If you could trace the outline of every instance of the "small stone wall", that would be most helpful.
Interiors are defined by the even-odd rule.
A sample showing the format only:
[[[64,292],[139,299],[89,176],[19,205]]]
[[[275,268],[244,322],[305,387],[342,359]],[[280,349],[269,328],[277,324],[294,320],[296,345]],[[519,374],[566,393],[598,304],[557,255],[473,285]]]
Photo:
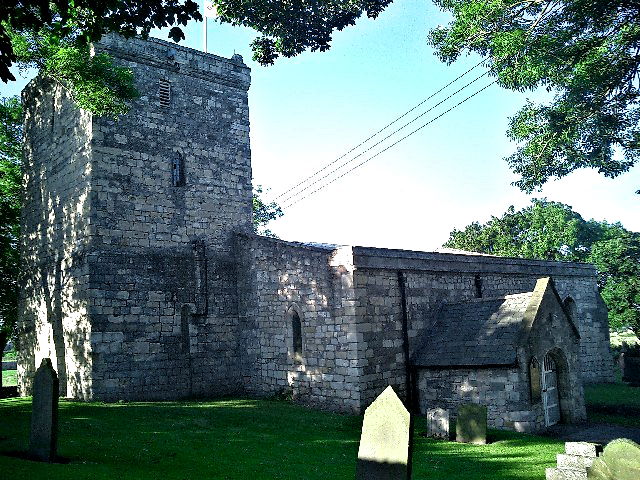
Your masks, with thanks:
[[[241,357],[245,360],[243,370],[246,391],[253,394],[266,395],[290,388],[296,401],[326,409],[348,412],[360,412],[360,382],[361,372],[357,339],[354,322],[355,310],[349,299],[353,297],[351,272],[347,265],[343,265],[334,249],[308,246],[255,236],[240,236],[241,264],[247,266],[240,282],[244,309],[242,313],[243,335]],[[302,328],[302,355],[299,363],[294,360],[291,319],[293,310],[299,315]]]
[[[529,398],[528,379],[519,368],[458,369],[419,369],[418,374],[419,404],[421,413],[433,408],[443,408],[450,411],[451,420],[454,420],[459,406],[470,403],[486,405],[488,410],[487,415],[488,425],[494,428],[522,431],[531,431],[541,427],[540,419],[544,427],[544,418],[541,403],[532,408]]]

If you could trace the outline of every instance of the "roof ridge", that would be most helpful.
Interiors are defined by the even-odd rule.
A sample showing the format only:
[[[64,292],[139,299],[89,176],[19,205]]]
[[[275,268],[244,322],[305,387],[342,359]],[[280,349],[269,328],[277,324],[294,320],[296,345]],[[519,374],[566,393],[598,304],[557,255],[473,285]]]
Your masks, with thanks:
[[[478,303],[509,299],[511,298],[531,296],[535,292],[530,291],[528,292],[523,292],[514,294],[510,294],[502,296],[493,297],[473,298],[466,299],[454,301],[445,301],[441,304],[446,305],[452,305],[468,303]]]

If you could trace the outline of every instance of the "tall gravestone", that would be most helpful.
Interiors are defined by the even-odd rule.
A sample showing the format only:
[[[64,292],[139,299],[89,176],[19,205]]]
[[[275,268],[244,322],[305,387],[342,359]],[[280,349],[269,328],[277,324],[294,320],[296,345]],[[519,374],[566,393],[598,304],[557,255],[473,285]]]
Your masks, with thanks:
[[[411,465],[410,452],[410,415],[392,388],[388,386],[365,411],[356,470],[356,480],[408,480],[410,476]]]
[[[487,407],[482,405],[472,404],[468,404],[459,406],[456,423],[456,442],[479,444],[486,444],[487,424]]]
[[[35,460],[50,462],[55,459],[57,448],[59,383],[57,375],[49,358],[45,358],[36,372],[33,382],[32,415],[30,441],[30,454]]]

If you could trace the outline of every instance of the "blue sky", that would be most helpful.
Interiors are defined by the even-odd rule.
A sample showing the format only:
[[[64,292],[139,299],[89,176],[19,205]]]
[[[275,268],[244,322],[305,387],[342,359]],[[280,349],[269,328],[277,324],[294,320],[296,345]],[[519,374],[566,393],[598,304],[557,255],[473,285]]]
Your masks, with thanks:
[[[640,186],[640,166],[615,179],[607,179],[593,171],[582,170],[549,184],[540,192],[528,196],[509,184],[516,179],[503,159],[516,149],[505,136],[509,116],[514,115],[527,98],[544,101],[545,96],[539,92],[517,93],[503,90],[494,85],[340,180],[285,210],[285,216],[269,226],[282,239],[432,251],[443,244],[454,227],[461,228],[475,220],[486,222],[493,215],[499,216],[512,204],[518,209],[528,205],[531,197],[542,197],[569,204],[586,219],[618,221],[631,230],[640,231],[640,196],[633,194]],[[208,51],[227,58],[238,52],[252,69],[252,83],[249,93],[252,159],[254,183],[270,189],[266,199],[277,196],[346,152],[480,61],[478,56],[465,57],[449,67],[439,61],[426,41],[429,29],[448,22],[448,17],[425,0],[396,0],[376,20],[360,19],[356,25],[334,34],[331,51],[305,53],[292,59],[279,59],[272,67],[262,67],[251,60],[250,41],[257,35],[251,30],[208,21]],[[402,131],[405,135],[493,80],[484,77],[452,99]],[[194,22],[185,29],[187,46],[203,50],[203,24]],[[428,102],[403,120],[411,120],[466,83],[462,81]],[[8,86],[1,84],[3,96],[18,92],[26,80]],[[367,159],[385,146],[380,146],[361,156],[354,164]],[[484,71],[478,68],[462,80],[472,79]],[[155,32],[154,36],[166,39],[166,32]],[[340,161],[347,161],[360,152],[356,151]]]

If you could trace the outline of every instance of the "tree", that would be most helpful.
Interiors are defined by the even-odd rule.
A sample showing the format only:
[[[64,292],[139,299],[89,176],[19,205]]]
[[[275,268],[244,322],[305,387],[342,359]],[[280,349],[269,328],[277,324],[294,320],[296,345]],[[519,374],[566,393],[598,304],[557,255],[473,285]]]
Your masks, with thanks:
[[[184,34],[178,25],[184,25],[191,19],[202,20],[198,4],[192,0],[109,0],[105,1],[93,0],[78,0],[71,2],[64,0],[39,0],[28,2],[21,0],[9,0],[0,5],[0,77],[5,83],[9,80],[16,80],[8,68],[16,61],[15,42],[19,40],[17,36],[25,36],[35,50],[43,46],[35,44],[39,36],[46,34],[54,49],[58,41],[60,45],[71,44],[80,47],[88,46],[90,42],[99,40],[106,33],[115,32],[129,38],[139,34],[146,38],[152,28],[159,28],[173,26],[168,35],[177,42],[184,38]]]
[[[508,136],[519,143],[518,151],[506,159],[513,171],[522,177],[514,184],[528,193],[539,188],[550,178],[562,177],[579,168],[594,168],[607,177],[614,177],[629,170],[638,160],[640,152],[640,77],[640,2],[632,0],[433,0],[437,5],[453,14],[454,20],[446,27],[440,27],[430,32],[430,42],[441,60],[450,64],[464,52],[475,52],[487,57],[491,70],[502,87],[522,91],[543,87],[555,94],[553,102],[548,105],[538,105],[528,102],[510,121]]]
[[[17,319],[19,256],[18,248],[19,234],[20,208],[22,141],[21,106],[17,97],[0,99],[0,253],[0,352],[2,352],[10,336],[14,330]]]
[[[106,33],[114,32],[129,37],[139,34],[145,39],[152,28],[172,26],[168,36],[177,42],[185,37],[179,25],[185,25],[189,19],[202,20],[197,3],[191,0],[111,0],[104,2],[89,0],[70,2],[59,0],[27,2],[23,0],[10,0],[0,6],[0,77],[5,82],[15,79],[8,68],[15,62],[22,67],[34,66],[66,87],[79,106],[95,114],[116,117],[127,110],[129,101],[137,96],[130,71],[115,66],[107,55],[91,56],[89,43],[97,41]],[[263,34],[252,42],[253,58],[264,65],[272,65],[278,56],[292,57],[308,49],[324,51],[329,49],[333,31],[352,25],[364,12],[373,19],[393,0],[322,0],[282,2],[278,0],[262,0],[249,2],[237,0],[213,0],[220,21],[253,28]]]
[[[270,230],[266,227],[269,222],[283,216],[284,214],[280,206],[276,202],[266,203],[259,197],[263,192],[262,185],[255,186],[252,196],[252,222],[253,232],[257,234],[277,238],[277,236]]]
[[[579,261],[594,264],[598,271],[598,286],[609,311],[609,323],[611,328],[631,327],[636,335],[640,337],[640,233],[630,232],[618,223],[613,224],[592,220],[586,221],[568,205],[543,199],[533,199],[531,205],[516,212],[512,206],[500,217],[493,217],[485,224],[474,222],[461,230],[454,229],[444,247],[460,249],[501,256],[563,261]]]
[[[369,18],[375,18],[394,0],[351,0],[347,1],[337,0],[294,0],[286,2],[279,0],[264,0],[249,2],[241,0],[213,0],[220,21],[252,28],[263,34],[252,42],[253,59],[264,65],[272,65],[278,56],[291,57],[299,54],[308,48],[312,51],[325,51],[329,49],[333,31],[342,29],[353,24],[365,11]]]
[[[483,225],[475,222],[460,230],[454,229],[444,246],[454,248],[503,256],[562,261],[584,261],[588,254],[589,237],[593,227],[585,227],[585,222],[580,215],[572,210],[570,206],[555,202],[550,202],[545,199],[533,199],[531,205],[516,212],[512,205],[502,217],[492,217],[490,221]]]
[[[21,68],[34,67],[66,88],[79,106],[99,116],[107,115],[115,117],[127,111],[129,101],[139,96],[133,85],[133,75],[130,70],[115,66],[107,54],[91,55],[90,43],[98,40],[106,33],[114,32],[129,37],[139,34],[146,38],[153,27],[173,26],[168,35],[177,42],[185,37],[179,25],[185,25],[189,19],[203,20],[196,3],[192,0],[135,0],[131,1],[115,0],[102,1],[92,0],[78,0],[71,2],[64,0],[38,0],[33,3],[20,0],[9,1],[0,4],[0,77],[5,83],[16,79],[8,68],[16,62]]]
[[[601,294],[609,309],[609,323],[612,328],[618,329],[629,326],[633,329],[636,336],[640,338],[640,234],[627,231],[614,225],[614,232],[608,232],[603,239],[593,244],[589,260],[598,268]]]

